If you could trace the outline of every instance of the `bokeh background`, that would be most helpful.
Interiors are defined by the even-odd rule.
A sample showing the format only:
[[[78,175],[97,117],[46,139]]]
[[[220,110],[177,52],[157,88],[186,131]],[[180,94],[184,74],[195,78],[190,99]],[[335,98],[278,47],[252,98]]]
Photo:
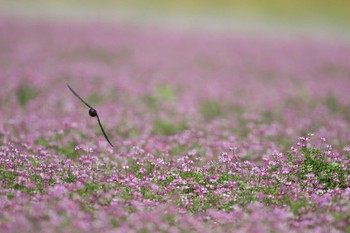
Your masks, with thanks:
[[[0,0],[0,232],[156,232],[207,232],[229,232],[233,230],[242,232],[350,232],[350,36],[350,0],[241,0],[237,1],[179,0],[172,1],[140,0],[107,1],[89,0]],[[109,146],[96,120],[89,117],[87,108],[66,87],[67,82],[89,103],[97,108],[102,124],[114,147]]]
[[[151,0],[106,0],[102,1],[94,0],[0,0],[0,14],[4,16],[15,16],[41,18],[52,18],[62,20],[100,20],[115,21],[119,23],[133,23],[147,25],[184,27],[192,30],[205,29],[250,33],[262,33],[319,37],[329,37],[346,40],[350,37],[350,1],[340,0],[302,0],[222,0],[218,1],[210,0],[183,0],[173,1]]]

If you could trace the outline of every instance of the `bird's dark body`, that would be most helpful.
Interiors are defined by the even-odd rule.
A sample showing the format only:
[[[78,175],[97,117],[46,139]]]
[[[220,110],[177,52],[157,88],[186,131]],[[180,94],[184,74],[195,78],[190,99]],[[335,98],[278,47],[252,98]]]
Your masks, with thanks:
[[[91,108],[89,110],[89,115],[92,117],[96,117],[97,115],[97,111],[95,109]]]

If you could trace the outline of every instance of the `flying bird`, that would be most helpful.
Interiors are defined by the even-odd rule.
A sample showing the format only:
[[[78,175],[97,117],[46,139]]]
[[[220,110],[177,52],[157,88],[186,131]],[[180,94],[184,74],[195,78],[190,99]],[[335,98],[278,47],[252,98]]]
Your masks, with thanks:
[[[103,134],[106,139],[111,146],[114,147],[112,143],[110,141],[106,133],[105,132],[100,120],[100,119],[95,108],[94,108],[80,97],[67,82],[66,84],[70,91],[86,105],[89,109],[89,115],[92,117],[97,117],[97,120]]]

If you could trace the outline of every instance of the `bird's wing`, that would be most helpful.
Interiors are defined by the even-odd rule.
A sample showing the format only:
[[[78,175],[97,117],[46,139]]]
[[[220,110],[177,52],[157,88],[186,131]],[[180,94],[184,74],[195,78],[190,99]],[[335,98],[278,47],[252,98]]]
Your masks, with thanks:
[[[67,86],[72,93],[78,98],[88,107],[92,109],[94,109],[94,108],[81,98],[73,89],[67,82],[66,84]]]
[[[100,127],[102,131],[102,132],[104,135],[109,144],[113,147],[114,147],[112,143],[110,141],[106,133],[105,132],[103,127],[100,121],[98,114],[96,116]]]

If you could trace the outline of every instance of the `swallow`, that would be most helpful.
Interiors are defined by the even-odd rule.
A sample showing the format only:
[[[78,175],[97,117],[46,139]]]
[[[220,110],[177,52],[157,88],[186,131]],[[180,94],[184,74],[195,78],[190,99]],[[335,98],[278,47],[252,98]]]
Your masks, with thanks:
[[[66,84],[70,91],[86,105],[89,109],[89,115],[92,117],[96,117],[99,125],[104,136],[108,142],[112,147],[114,147],[112,143],[110,141],[107,135],[104,130],[97,112],[95,108],[94,108],[80,97],[67,82]]]

